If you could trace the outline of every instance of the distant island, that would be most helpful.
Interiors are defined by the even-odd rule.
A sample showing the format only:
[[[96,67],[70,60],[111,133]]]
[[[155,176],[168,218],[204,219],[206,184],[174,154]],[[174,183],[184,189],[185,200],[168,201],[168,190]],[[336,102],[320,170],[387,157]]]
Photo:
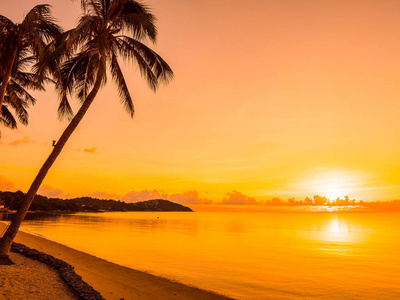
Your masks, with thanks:
[[[82,197],[70,199],[50,198],[40,195],[36,195],[30,207],[29,211],[51,211],[74,212],[117,212],[140,211],[175,212],[193,212],[190,208],[167,200],[157,199],[132,203],[127,203],[122,201],[110,200],[104,200],[88,197]],[[14,210],[18,210],[25,194],[21,191],[15,192],[0,192],[0,203],[5,209]]]
[[[186,206],[163,199],[156,199],[132,203],[128,203],[123,201],[107,199],[107,200],[88,197],[82,197],[70,199],[50,198],[40,195],[36,195],[29,210],[29,211],[60,212],[117,212],[140,211],[191,212],[194,210]],[[367,202],[362,200],[351,200],[346,196],[342,199],[338,198],[333,201],[323,196],[316,195],[311,198],[306,197],[304,200],[295,200],[295,198],[291,198],[286,201],[278,198],[261,202],[256,202],[252,205],[274,207],[287,206],[315,206],[338,207],[359,207],[377,211],[400,211],[400,200]],[[4,191],[0,191],[0,212],[3,210],[9,210],[13,211],[18,210],[25,194],[21,191],[14,192]],[[234,204],[226,204],[225,205],[231,206]],[[216,205],[222,205],[220,202]]]

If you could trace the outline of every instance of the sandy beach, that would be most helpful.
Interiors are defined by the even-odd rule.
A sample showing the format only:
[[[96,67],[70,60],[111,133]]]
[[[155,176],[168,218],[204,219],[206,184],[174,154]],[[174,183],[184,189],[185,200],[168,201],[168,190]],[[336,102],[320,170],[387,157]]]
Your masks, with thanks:
[[[15,264],[11,266],[0,266],[0,298],[4,300],[24,300],[28,299],[33,300],[55,299],[62,300],[76,300],[80,299],[72,293],[64,281],[62,281],[59,275],[56,271],[44,264],[16,253],[11,253],[10,257]]]
[[[192,287],[146,273],[121,266],[68,247],[41,237],[20,231],[17,236],[16,241],[29,247],[44,252],[64,261],[73,266],[77,274],[81,276],[88,284],[101,293],[104,298],[111,300],[155,299],[230,299],[207,291]],[[46,296],[29,299],[74,299],[67,288],[52,269],[31,259],[12,253],[12,259],[16,262],[16,266],[2,266],[1,284],[1,294],[7,299],[24,299],[24,292],[20,287],[25,287],[25,292],[31,290],[45,290],[51,294],[51,298]],[[54,288],[44,287],[44,281],[48,285],[52,285],[59,288],[53,292],[64,296],[52,295]],[[0,222],[0,233],[4,230],[6,225]],[[32,269],[39,273],[34,276],[30,273]],[[26,284],[26,280],[31,280],[30,285]],[[9,298],[13,294],[18,295]],[[41,266],[40,270],[37,265]]]

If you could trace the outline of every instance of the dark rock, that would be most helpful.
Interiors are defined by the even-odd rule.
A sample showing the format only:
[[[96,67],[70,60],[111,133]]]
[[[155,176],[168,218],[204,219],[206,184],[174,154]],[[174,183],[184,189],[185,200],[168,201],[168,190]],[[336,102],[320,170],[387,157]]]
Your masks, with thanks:
[[[83,278],[77,274],[72,266],[65,262],[52,256],[34,249],[32,249],[21,244],[13,243],[11,251],[22,254],[26,256],[48,265],[54,269],[58,272],[62,280],[66,282],[68,286],[80,299],[85,300],[105,300],[98,291],[81,279]]]

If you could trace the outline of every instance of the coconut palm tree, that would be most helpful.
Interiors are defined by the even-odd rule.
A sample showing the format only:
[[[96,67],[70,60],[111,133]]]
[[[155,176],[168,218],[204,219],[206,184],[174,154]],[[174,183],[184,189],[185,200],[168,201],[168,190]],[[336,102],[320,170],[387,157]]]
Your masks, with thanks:
[[[0,73],[1,77],[0,90],[0,108],[2,107],[7,90],[8,83],[13,74],[13,70],[20,68],[16,65],[21,65],[21,63],[29,63],[32,61],[26,59],[30,54],[37,58],[45,46],[59,36],[62,31],[60,27],[56,24],[54,19],[51,15],[51,10],[49,5],[44,4],[36,6],[29,11],[21,23],[15,23],[4,16],[0,14],[0,41],[1,45],[0,54]],[[24,60],[19,61],[20,58]]]
[[[24,71],[25,69],[32,65],[36,60],[33,56],[23,57],[24,53],[20,50],[19,57],[15,60],[12,72],[6,90],[4,97],[3,105],[0,110],[0,124],[2,124],[6,127],[13,129],[17,129],[17,123],[16,119],[18,119],[21,124],[26,125],[28,124],[28,115],[27,108],[35,104],[36,100],[27,90],[30,89],[44,91],[44,83],[52,81],[50,79],[44,76],[40,79],[33,73]],[[10,109],[12,108],[16,116],[15,118]],[[2,80],[2,76],[0,74],[0,81]],[[1,131],[0,136],[1,138]]]
[[[173,76],[172,70],[168,65],[159,55],[143,43],[149,40],[154,43],[156,39],[157,31],[155,25],[155,19],[146,6],[134,0],[82,0],[81,2],[84,13],[75,29],[66,32],[60,40],[47,49],[53,49],[52,54],[44,57],[43,62],[57,79],[57,88],[60,97],[59,116],[70,116],[70,122],[37,175],[26,195],[20,209],[16,212],[10,225],[0,241],[0,257],[7,261],[11,245],[36,193],[50,168],[53,164],[71,135],[78,125],[91,105],[102,86],[106,83],[108,69],[119,91],[120,99],[126,111],[133,117],[134,108],[131,96],[119,64],[119,57],[134,62],[139,66],[141,74],[155,91],[161,82],[167,83]],[[76,115],[72,117],[72,112],[68,99],[68,95],[74,95],[82,104]],[[60,68],[55,68],[63,60]],[[42,72],[45,68],[38,66]]]

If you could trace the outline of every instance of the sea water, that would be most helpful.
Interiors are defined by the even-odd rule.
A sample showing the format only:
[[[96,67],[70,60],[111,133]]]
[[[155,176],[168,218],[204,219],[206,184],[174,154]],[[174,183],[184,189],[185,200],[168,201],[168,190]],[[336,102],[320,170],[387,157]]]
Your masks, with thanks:
[[[361,212],[319,211],[292,209],[279,209],[248,212],[144,212],[80,213],[68,215],[32,215],[30,219],[24,222],[23,229],[42,235],[50,239],[115,263],[227,295],[239,299],[300,299],[307,298],[330,299],[400,299],[400,212]]]

